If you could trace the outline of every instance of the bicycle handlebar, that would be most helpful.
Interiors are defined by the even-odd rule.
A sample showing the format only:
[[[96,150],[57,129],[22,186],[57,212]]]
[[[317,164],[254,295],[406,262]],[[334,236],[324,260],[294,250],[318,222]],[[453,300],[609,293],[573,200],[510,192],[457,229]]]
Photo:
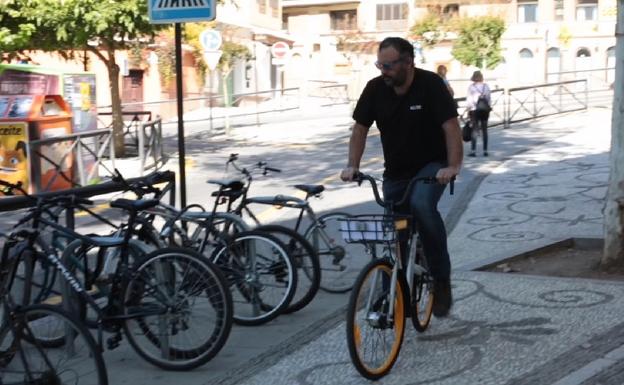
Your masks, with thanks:
[[[251,179],[251,171],[246,168],[242,168],[237,165],[236,162],[238,159],[238,153],[231,153],[226,163],[226,168],[230,164],[239,172],[245,175],[247,179]],[[263,161],[259,161],[253,166],[257,169],[261,170],[262,175],[266,175],[271,172],[281,173],[281,169],[276,168],[267,166],[267,162]]]
[[[380,206],[390,208],[403,205],[407,200],[415,182],[419,181],[423,181],[426,183],[439,183],[435,177],[419,177],[411,179],[406,189],[402,198],[397,202],[387,202],[381,198],[378,188],[376,179],[369,175],[359,172],[358,172],[353,176],[353,181],[358,182],[358,185],[361,185],[364,180],[369,181],[372,187],[374,195],[376,201]],[[454,184],[455,178],[453,177],[450,182],[450,194],[453,195],[454,193]]]

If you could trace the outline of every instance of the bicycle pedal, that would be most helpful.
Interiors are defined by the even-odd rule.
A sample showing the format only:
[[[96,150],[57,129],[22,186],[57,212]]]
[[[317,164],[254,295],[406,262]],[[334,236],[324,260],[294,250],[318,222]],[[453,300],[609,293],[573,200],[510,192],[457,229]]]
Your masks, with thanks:
[[[110,336],[107,340],[107,346],[108,350],[112,350],[120,346],[120,343],[122,339],[122,337],[120,333],[117,333],[111,337]]]

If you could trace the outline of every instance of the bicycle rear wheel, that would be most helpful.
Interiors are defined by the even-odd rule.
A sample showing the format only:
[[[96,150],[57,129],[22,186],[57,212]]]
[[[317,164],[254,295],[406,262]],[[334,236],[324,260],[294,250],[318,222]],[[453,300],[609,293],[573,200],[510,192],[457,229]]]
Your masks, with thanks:
[[[433,278],[429,272],[427,261],[421,249],[417,251],[416,262],[423,270],[414,274],[411,296],[411,317],[414,328],[419,332],[423,332],[428,328],[431,319],[434,299],[433,282]]]
[[[352,363],[361,375],[371,380],[379,379],[390,371],[398,357],[402,343],[405,329],[405,302],[406,296],[404,279],[397,279],[394,303],[390,303],[390,285],[393,267],[388,259],[378,259],[370,262],[361,272],[356,281],[348,304],[346,324],[347,344]],[[392,306],[393,312],[392,318],[389,312]]]
[[[231,330],[233,305],[231,296],[221,271],[198,253],[188,249],[167,248],[151,252],[130,274],[130,280],[124,288],[124,314],[127,318],[124,323],[124,331],[130,343],[137,353],[149,362],[164,369],[173,370],[185,370],[192,369],[204,364],[216,355],[224,345]]]
[[[286,251],[286,247],[276,238],[266,233],[252,230],[240,233],[228,240],[226,244],[215,250],[211,259],[224,273],[229,285],[234,303],[234,322],[241,325],[251,326],[266,323],[278,316],[288,306],[294,295],[297,285],[297,274],[293,263]]]
[[[297,271],[297,289],[289,306],[282,312],[286,314],[300,310],[310,303],[318,291],[321,277],[319,260],[316,251],[303,236],[291,229],[283,226],[275,225],[264,225],[256,228],[256,230],[270,233],[280,239],[286,247],[286,251],[292,259]]]
[[[353,286],[354,282],[367,260],[359,259],[355,257],[363,254],[364,249],[361,245],[346,243],[343,239],[340,230],[341,219],[350,217],[352,215],[346,213],[338,212],[321,215],[316,223],[314,223],[304,232],[304,236],[318,253],[321,272],[321,277],[320,288],[328,292],[335,293],[343,293],[349,291]]]
[[[0,368],[2,372],[2,384],[73,384],[106,385],[108,381],[105,366],[102,355],[93,338],[85,327],[78,323],[74,317],[58,308],[47,305],[33,305],[17,311],[14,318],[0,329],[0,350],[4,359],[0,359]],[[62,335],[62,343],[53,347],[40,342],[51,339],[56,340]]]

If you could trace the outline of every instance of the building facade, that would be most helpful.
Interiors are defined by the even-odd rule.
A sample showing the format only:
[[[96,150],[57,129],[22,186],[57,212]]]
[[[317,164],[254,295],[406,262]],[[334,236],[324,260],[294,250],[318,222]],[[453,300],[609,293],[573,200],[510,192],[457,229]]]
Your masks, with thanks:
[[[614,71],[605,69],[615,66],[615,44],[616,0],[520,0],[487,2],[459,0],[363,0],[359,1],[337,0],[283,0],[283,17],[284,27],[295,41],[294,46],[300,56],[297,60],[300,72],[307,73],[308,77],[350,82],[359,84],[379,72],[374,67],[376,43],[388,35],[401,36],[410,39],[409,28],[431,11],[445,17],[500,16],[507,24],[501,43],[504,60],[497,68],[485,71],[486,76],[495,86],[504,87],[544,83],[575,78],[584,71],[604,69],[591,72],[591,79],[608,84],[613,81]],[[452,58],[453,36],[448,37],[432,48],[423,49],[414,40],[418,66],[432,70],[442,63],[449,68],[448,77],[463,88],[474,69],[464,66]]]

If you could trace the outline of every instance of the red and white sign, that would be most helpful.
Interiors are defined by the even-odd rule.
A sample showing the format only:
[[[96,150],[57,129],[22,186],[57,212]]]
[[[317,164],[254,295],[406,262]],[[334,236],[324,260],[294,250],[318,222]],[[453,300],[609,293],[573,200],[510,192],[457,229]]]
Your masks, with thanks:
[[[287,57],[289,53],[290,49],[289,45],[286,42],[278,41],[272,45],[270,49],[273,59],[273,65],[279,65],[284,64]]]

